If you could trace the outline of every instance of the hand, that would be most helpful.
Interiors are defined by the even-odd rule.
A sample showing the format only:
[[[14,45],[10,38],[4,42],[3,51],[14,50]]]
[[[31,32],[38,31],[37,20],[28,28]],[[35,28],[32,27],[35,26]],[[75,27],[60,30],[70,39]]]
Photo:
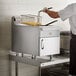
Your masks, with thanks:
[[[50,10],[46,7],[45,7],[41,10],[39,11],[41,12],[43,12],[48,13],[46,12]]]
[[[50,10],[46,7],[44,7],[42,11],[46,13],[48,13],[46,12]]]

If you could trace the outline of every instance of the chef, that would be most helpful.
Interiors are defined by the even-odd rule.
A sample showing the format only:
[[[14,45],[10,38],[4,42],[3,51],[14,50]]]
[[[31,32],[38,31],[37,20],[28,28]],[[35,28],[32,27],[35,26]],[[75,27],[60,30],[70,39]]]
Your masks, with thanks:
[[[69,73],[70,75],[68,76],[76,76],[76,3],[71,3],[73,4],[69,4],[68,6],[61,10],[57,12],[58,11],[53,11],[46,8],[43,9],[43,12],[47,13],[51,18],[61,18],[62,21],[63,19],[63,21],[67,19],[69,19],[69,21],[71,29],[71,37],[72,35],[70,42],[70,60]]]

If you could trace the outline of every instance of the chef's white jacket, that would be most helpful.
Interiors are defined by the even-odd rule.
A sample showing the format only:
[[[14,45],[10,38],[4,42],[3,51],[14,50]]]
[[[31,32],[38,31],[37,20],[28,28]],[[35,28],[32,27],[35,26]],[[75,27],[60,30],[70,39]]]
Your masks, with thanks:
[[[66,7],[62,10],[61,10],[58,12],[60,17],[63,21],[67,19],[68,18],[69,18],[69,22],[71,26],[71,30],[74,35],[76,35],[76,3],[72,3],[74,4],[71,4]]]

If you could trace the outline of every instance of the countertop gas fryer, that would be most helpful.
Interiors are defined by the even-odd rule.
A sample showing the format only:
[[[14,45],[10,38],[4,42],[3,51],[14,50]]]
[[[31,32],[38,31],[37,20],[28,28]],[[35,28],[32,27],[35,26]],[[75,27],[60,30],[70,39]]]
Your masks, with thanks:
[[[27,24],[23,24],[19,23],[22,21],[20,21],[21,19],[20,18],[22,17],[12,17],[12,51],[20,53],[30,54],[36,56],[40,56],[53,55],[61,53],[60,52],[60,32],[57,26],[54,26],[50,24],[48,26],[42,25],[34,26],[30,26]]]

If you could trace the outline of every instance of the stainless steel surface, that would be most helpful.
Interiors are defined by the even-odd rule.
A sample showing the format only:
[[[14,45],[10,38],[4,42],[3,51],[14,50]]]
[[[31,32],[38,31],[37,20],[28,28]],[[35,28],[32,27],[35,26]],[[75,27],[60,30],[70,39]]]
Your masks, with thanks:
[[[30,58],[33,56],[29,55],[31,56],[27,55],[29,56],[25,55],[23,57],[21,56],[17,56],[13,54],[10,54],[10,60],[11,60],[21,63],[19,62],[23,63],[35,66],[41,67],[41,68],[50,66],[58,64],[66,63],[69,62],[69,57],[61,56],[52,56],[51,60],[50,61],[50,56],[44,56],[42,57],[38,56],[34,59]]]
[[[22,57],[14,56],[10,55],[10,59],[14,61],[23,63],[35,66],[38,66],[39,67],[41,63],[49,61],[49,59],[45,59],[39,58],[33,59],[30,57]]]
[[[38,53],[39,47],[39,30],[38,29],[40,28],[29,26],[31,27],[25,26],[15,26],[13,30],[13,37],[12,41],[13,39],[12,43],[13,41],[12,47],[12,51],[21,52],[28,54],[32,54],[36,55],[40,54]]]
[[[60,32],[58,28],[54,26],[40,26],[40,37],[43,38],[47,38],[56,37],[60,37]]]

